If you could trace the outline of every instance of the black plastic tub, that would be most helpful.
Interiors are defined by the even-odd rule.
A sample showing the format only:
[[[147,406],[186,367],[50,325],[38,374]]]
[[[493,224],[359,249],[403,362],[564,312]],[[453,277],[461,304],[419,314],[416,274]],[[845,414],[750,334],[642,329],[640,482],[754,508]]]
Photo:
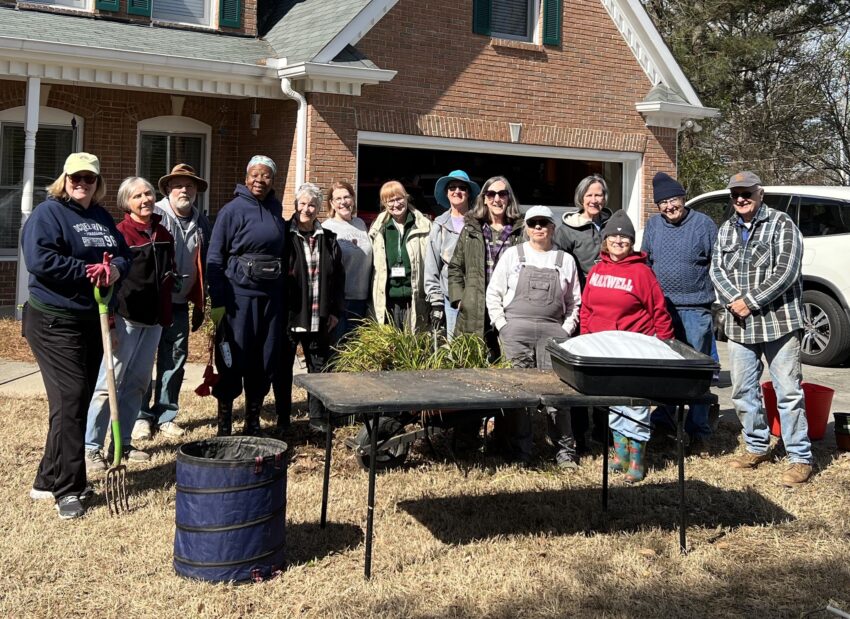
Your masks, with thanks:
[[[674,360],[662,360],[580,356],[569,353],[558,345],[565,340],[552,338],[547,342],[546,349],[551,355],[554,370],[561,380],[579,392],[588,395],[613,395],[652,399],[686,399],[705,395],[709,390],[713,374],[720,367],[712,358],[696,351],[685,344],[675,340],[665,340],[665,344],[685,358]]]
[[[177,453],[176,476],[176,525],[173,563],[175,571],[181,576],[215,582],[226,582],[268,579],[285,568],[286,552],[285,520],[286,516],[287,443],[273,439],[253,437],[221,437],[183,444]]]

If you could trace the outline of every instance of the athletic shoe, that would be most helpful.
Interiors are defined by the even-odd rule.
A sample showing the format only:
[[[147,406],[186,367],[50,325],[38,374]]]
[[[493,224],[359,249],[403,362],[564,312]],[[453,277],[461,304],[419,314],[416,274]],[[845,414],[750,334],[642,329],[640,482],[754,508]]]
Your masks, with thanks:
[[[32,487],[30,491],[29,490],[29,495],[32,500],[39,500],[54,499],[52,491],[48,490],[43,490]]]
[[[85,452],[85,465],[87,474],[99,471],[105,471],[107,468],[107,464],[100,449],[87,449]]]
[[[85,509],[77,496],[73,495],[69,495],[61,498],[56,502],[56,508],[59,514],[60,519],[73,519],[81,517],[85,514]]]
[[[173,438],[177,438],[182,436],[185,432],[184,428],[172,421],[167,422],[163,423],[158,426],[158,431],[166,436]],[[136,436],[133,436],[134,441],[135,440]]]
[[[123,455],[124,459],[134,462],[144,462],[150,460],[150,455],[146,452],[136,448],[132,445],[125,445]]]
[[[150,440],[152,436],[151,423],[149,419],[138,419],[135,423],[130,437],[134,440]]]

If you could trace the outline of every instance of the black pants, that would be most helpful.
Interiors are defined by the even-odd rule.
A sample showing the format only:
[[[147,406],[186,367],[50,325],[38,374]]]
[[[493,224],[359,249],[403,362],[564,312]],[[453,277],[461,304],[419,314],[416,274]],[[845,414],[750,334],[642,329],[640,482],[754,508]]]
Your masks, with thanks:
[[[86,487],[86,475],[84,456],[84,438],[88,407],[94,390],[103,353],[99,322],[95,320],[79,320],[58,317],[43,313],[28,304],[24,306],[22,329],[40,368],[49,402],[49,427],[43,455],[33,486],[37,489],[52,491],[56,499],[69,495],[79,495]]]
[[[284,338],[281,362],[278,373],[273,385],[276,405],[276,410],[278,417],[288,419],[291,413],[293,368],[297,346],[300,342],[305,356],[308,373],[319,373],[325,370],[330,354],[330,335],[322,324],[319,332],[290,332],[288,337]],[[325,409],[321,401],[309,394],[308,399],[309,417],[312,421],[325,418]]]

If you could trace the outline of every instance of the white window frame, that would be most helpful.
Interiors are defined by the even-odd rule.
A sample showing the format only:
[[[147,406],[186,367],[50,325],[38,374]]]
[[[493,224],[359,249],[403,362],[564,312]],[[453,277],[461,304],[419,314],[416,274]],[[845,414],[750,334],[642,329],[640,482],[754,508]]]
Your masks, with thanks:
[[[157,16],[156,11],[157,0],[151,0],[151,19],[152,21],[191,26],[203,28],[216,29],[218,23],[219,11],[219,4],[218,0],[204,0],[207,6],[208,15],[208,19],[206,23],[183,22],[169,17]]]
[[[541,43],[542,32],[540,28],[540,17],[542,6],[542,0],[527,0],[529,11],[529,22],[526,36],[520,36],[512,34],[501,33],[494,29],[491,30],[491,38],[521,41],[526,42],[537,43]],[[493,5],[500,0],[490,0]]]
[[[141,136],[142,132],[161,133],[172,135],[204,135],[204,155],[203,170],[196,170],[197,174],[209,182],[210,178],[212,130],[210,125],[188,117],[171,115],[150,118],[137,122],[136,170],[138,175],[140,173],[141,157]],[[203,201],[203,211],[209,215],[210,201],[208,196]],[[148,179],[152,184],[156,185],[159,179]]]
[[[39,128],[46,127],[60,127],[67,128],[71,126],[72,120],[76,118],[77,125],[76,132],[76,140],[72,147],[75,153],[82,150],[82,137],[84,133],[84,120],[80,117],[66,111],[48,107],[39,106]],[[25,125],[26,115],[26,107],[21,106],[0,111],[0,133],[4,124]],[[0,254],[0,262],[17,262],[19,255]],[[38,141],[38,134],[36,134],[36,144]]]
[[[28,0],[34,4],[49,6],[54,6],[76,11],[91,13],[94,7],[94,0],[81,0],[77,1],[73,0]]]

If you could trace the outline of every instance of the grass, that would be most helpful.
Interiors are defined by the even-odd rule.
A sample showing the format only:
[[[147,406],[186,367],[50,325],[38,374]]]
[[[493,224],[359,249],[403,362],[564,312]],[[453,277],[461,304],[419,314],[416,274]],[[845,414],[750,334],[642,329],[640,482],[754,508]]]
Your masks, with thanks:
[[[402,469],[379,475],[377,494],[373,581],[362,580],[367,479],[340,440],[335,441],[327,530],[318,527],[324,449],[306,434],[306,417],[297,417],[287,441],[291,446],[288,493],[288,570],[274,580],[254,585],[210,584],[183,580],[172,571],[175,453],[180,441],[159,436],[145,446],[154,455],[149,463],[129,465],[131,513],[110,519],[101,494],[102,473],[92,479],[98,492],[85,519],[60,522],[50,501],[33,502],[26,496],[42,452],[47,426],[46,399],[0,397],[3,422],[0,431],[0,617],[414,617],[797,617],[825,606],[830,599],[850,611],[850,458],[837,458],[826,442],[815,444],[819,473],[811,484],[789,491],[777,483],[785,464],[771,462],[750,473],[729,469],[728,457],[738,447],[737,426],[725,420],[719,427],[711,458],[688,458],[689,554],[678,553],[676,469],[671,446],[651,444],[649,480],[632,488],[613,478],[607,532],[600,517],[601,453],[585,458],[575,474],[563,473],[545,464],[552,454],[538,437],[539,469],[521,471],[474,453],[461,470],[418,445]],[[183,393],[181,419],[190,429],[185,441],[213,436],[214,400]],[[293,395],[303,416],[305,393],[297,388]],[[273,406],[267,404],[263,422],[270,425]],[[357,431],[353,426],[338,431],[344,438]]]

